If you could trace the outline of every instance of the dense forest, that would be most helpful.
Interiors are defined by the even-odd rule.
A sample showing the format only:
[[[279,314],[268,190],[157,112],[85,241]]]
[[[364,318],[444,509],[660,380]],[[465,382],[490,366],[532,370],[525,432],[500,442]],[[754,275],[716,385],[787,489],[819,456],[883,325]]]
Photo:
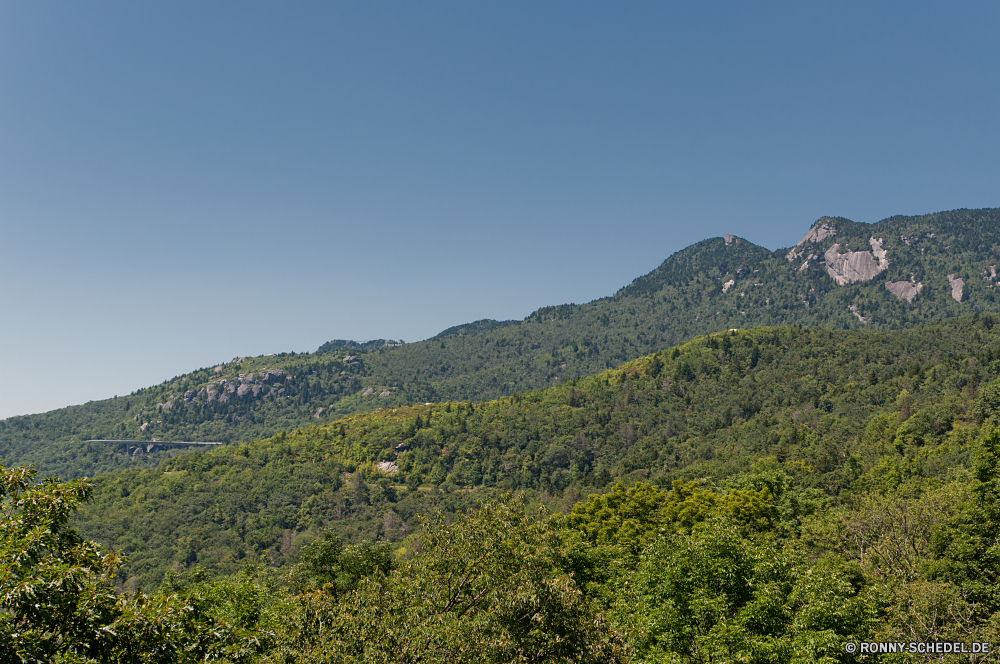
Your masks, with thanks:
[[[127,467],[151,467],[177,452],[160,450],[134,458],[101,444],[82,441],[111,438],[248,442],[355,413],[428,402],[489,400],[546,388],[607,369],[705,334],[730,329],[793,324],[840,329],[893,330],[971,313],[1000,312],[996,294],[996,257],[1000,248],[1000,210],[961,210],[915,217],[895,217],[870,225],[837,218],[821,218],[797,246],[772,252],[735,236],[706,240],[670,256],[661,266],[611,296],[583,305],[568,304],[540,309],[521,321],[480,321],[450,328],[434,338],[416,343],[382,340],[362,344],[342,340],[326,343],[315,353],[246,358],[189,373],[132,394],[41,414],[0,420],[0,457],[13,464],[34,463],[42,474],[71,478]]]
[[[551,388],[481,403],[445,402],[360,413],[262,440],[176,456],[151,469],[122,469],[88,481],[34,483],[28,469],[4,470],[1,584],[4,600],[0,657],[68,661],[413,662],[546,662],[871,661],[871,656],[844,646],[877,641],[915,644],[885,661],[991,661],[980,655],[927,655],[915,650],[917,642],[997,643],[1000,636],[1000,430],[1000,316],[974,315],[892,332],[777,327],[717,333]]]
[[[771,252],[732,235],[694,244],[607,299],[540,309],[521,321],[475,321],[418,343],[330,341],[313,353],[241,358],[114,398],[0,423],[0,662],[864,662],[873,641],[902,644],[884,662],[995,661],[996,653],[924,654],[920,642],[1000,645],[1000,305],[995,298],[1000,211],[960,210],[865,224],[825,217],[793,248]],[[186,451],[156,449],[156,440],[219,441],[226,446]],[[152,447],[130,455],[87,438],[147,440]]]
[[[417,514],[461,512],[482,497],[514,489],[561,512],[589,493],[640,480],[669,488],[675,480],[717,484],[760,463],[773,463],[800,486],[835,499],[861,492],[874,482],[904,483],[912,476],[939,479],[970,462],[969,442],[980,432],[972,408],[979,387],[1000,376],[1000,329],[992,315],[961,318],[898,332],[842,331],[789,327],[719,333],[556,387],[484,403],[454,402],[383,409],[281,434],[269,439],[180,455],[149,469],[125,469],[96,477],[93,499],[76,521],[82,534],[123,552],[132,561],[126,570],[144,586],[155,585],[168,567],[197,565],[232,573],[248,558],[280,566],[293,560],[302,547],[328,528],[350,543],[364,540],[404,542],[417,526]]]

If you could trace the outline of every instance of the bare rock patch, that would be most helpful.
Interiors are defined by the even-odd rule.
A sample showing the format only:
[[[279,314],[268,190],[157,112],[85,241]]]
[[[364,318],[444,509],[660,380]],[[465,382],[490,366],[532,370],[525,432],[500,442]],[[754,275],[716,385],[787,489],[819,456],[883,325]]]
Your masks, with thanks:
[[[823,218],[816,222],[813,226],[795,246],[800,246],[807,243],[821,242],[835,235],[836,231],[836,226],[826,220],[828,218]]]
[[[886,282],[885,286],[887,290],[899,299],[904,299],[908,302],[912,303],[913,299],[919,294],[923,286],[922,282],[914,283],[910,281],[900,281],[896,282]]]
[[[947,275],[952,290],[951,295],[956,302],[961,302],[962,300],[964,285],[964,280],[960,278],[956,278],[954,274]]]
[[[888,267],[889,262],[886,250],[882,248],[882,239],[870,238],[872,252],[867,251],[839,253],[840,244],[835,244],[826,251],[824,256],[828,273],[838,286],[858,282],[867,281],[878,275]]]

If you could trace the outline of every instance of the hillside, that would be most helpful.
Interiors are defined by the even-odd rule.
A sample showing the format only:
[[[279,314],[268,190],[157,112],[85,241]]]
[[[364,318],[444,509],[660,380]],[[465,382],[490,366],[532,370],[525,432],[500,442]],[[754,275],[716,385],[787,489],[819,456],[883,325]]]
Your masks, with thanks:
[[[983,399],[979,388],[1000,376],[1000,317],[973,315],[902,331],[832,330],[787,327],[716,333],[592,376],[567,381],[551,388],[479,404],[463,402],[392,408],[347,417],[263,440],[177,456],[152,469],[127,469],[97,476],[94,497],[76,522],[81,534],[124,552],[131,561],[126,573],[148,587],[167,569],[201,565],[217,572],[235,572],[246,558],[281,566],[294,562],[300,549],[327,527],[348,540],[404,540],[417,526],[416,515],[438,509],[450,514],[470,507],[479,498],[512,489],[564,511],[589,493],[642,480],[667,487],[675,480],[697,480],[709,488],[756,467],[782,472],[798,487],[837,502],[870,490],[904,493],[923,482],[939,483],[970,464],[971,447],[979,434]],[[983,391],[1000,404],[996,387]]]
[[[116,450],[80,442],[90,438],[249,441],[349,414],[394,406],[450,400],[476,401],[550,387],[578,376],[594,373],[707,333],[734,328],[795,324],[840,329],[898,329],[965,314],[1000,311],[996,296],[996,267],[1000,250],[1000,210],[959,210],[916,217],[893,217],[871,225],[823,217],[793,247],[772,252],[733,235],[700,242],[669,257],[661,266],[609,297],[581,305],[570,304],[539,309],[522,321],[483,321],[452,327],[431,339],[411,344],[382,340],[360,344],[344,341],[325,343],[316,353],[247,358],[190,373],[131,395],[0,422],[0,457],[11,463],[36,463],[44,474],[75,477],[128,466],[150,466],[174,452],[159,451],[133,460]]]

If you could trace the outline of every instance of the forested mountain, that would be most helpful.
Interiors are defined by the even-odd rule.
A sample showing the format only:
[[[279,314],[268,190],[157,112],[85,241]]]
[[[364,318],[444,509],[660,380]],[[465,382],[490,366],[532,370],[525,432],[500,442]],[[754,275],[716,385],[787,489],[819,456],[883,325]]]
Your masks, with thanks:
[[[6,659],[98,661],[354,662],[363,661],[561,662],[870,661],[871,642],[904,643],[887,661],[939,661],[915,647],[926,642],[959,643],[967,652],[1000,639],[1000,560],[996,551],[1000,514],[1000,316],[976,314],[899,331],[805,329],[798,326],[720,332],[551,388],[481,403],[445,402],[361,413],[262,440],[176,456],[154,469],[121,469],[87,483],[31,485],[31,471],[0,469],[4,611],[0,616],[0,655]],[[113,546],[112,556],[72,531]],[[991,661],[954,655],[941,661]]]
[[[989,661],[981,652],[1000,638],[1000,378],[1000,316],[976,314],[900,331],[773,327],[714,333],[601,373],[485,403],[451,402],[380,409],[257,441],[179,455],[152,469],[127,468],[69,484],[34,482],[31,469],[0,467],[0,658],[5,661],[154,662],[539,662],[870,661],[872,643],[904,644],[887,661]],[[916,646],[959,643],[964,654],[939,660]]]
[[[825,217],[816,222],[796,246],[772,252],[733,235],[700,242],[669,257],[661,266],[611,296],[583,305],[570,304],[540,309],[521,321],[481,321],[452,327],[430,340],[408,344],[383,340],[361,344],[341,340],[324,344],[316,353],[247,358],[190,373],[131,395],[0,422],[0,457],[12,463],[36,463],[44,474],[73,477],[126,466],[151,465],[171,452],[158,452],[134,460],[101,445],[81,443],[89,438],[250,441],[313,423],[384,407],[450,400],[482,400],[549,387],[681,343],[697,335],[733,328],[796,324],[841,329],[895,329],[964,314],[1000,311],[996,295],[996,267],[1000,250],[1000,210],[959,210],[916,217],[893,217],[871,225]]]
[[[593,376],[571,380],[549,389],[482,403],[452,402],[393,408],[355,415],[263,440],[177,456],[152,469],[127,469],[97,476],[94,497],[76,522],[82,534],[122,551],[131,560],[126,572],[149,587],[170,567],[200,565],[218,572],[235,572],[246,558],[280,566],[294,562],[301,547],[327,529],[352,542],[367,540],[403,541],[417,526],[416,516],[437,509],[455,513],[496,492],[516,489],[560,512],[590,493],[606,491],[612,484],[644,481],[668,488],[678,480],[716,489],[754,468],[778,473],[821,503],[834,503],[872,491],[917,491],[922,482],[943,482],[968,465],[986,411],[1000,405],[998,388],[979,389],[1000,376],[1000,317],[975,315],[900,331],[840,331],[786,327],[715,333]]]

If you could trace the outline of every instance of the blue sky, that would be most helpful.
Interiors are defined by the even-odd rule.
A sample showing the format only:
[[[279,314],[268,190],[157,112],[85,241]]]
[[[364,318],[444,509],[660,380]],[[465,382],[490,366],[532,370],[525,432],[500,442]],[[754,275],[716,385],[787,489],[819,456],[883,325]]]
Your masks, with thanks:
[[[538,307],[607,296],[690,243],[731,232],[773,249],[794,244],[819,216],[836,215],[870,223],[895,214],[999,206],[1000,4],[985,3],[853,3],[488,3],[7,2],[0,9],[0,300],[6,378],[0,385],[0,418],[110,397],[240,355],[312,350],[331,338],[426,338],[451,325],[482,318],[522,318]]]

